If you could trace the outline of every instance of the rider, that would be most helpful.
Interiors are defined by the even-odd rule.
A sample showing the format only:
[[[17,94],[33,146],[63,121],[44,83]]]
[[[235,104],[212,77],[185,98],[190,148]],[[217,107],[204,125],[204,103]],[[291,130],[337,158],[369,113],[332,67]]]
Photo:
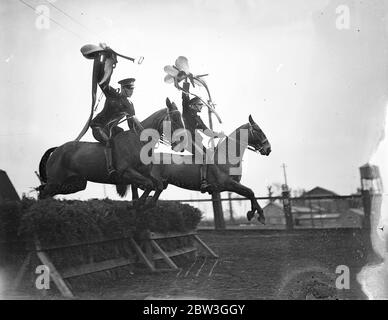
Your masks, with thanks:
[[[207,149],[201,144],[202,138],[198,135],[196,144],[195,137],[195,129],[202,130],[204,134],[212,138],[216,138],[221,134],[216,132],[209,129],[202,120],[198,114],[202,110],[203,102],[197,97],[190,99],[188,92],[189,92],[190,84],[187,80],[183,83],[182,98],[182,116],[186,129],[190,132],[191,136],[192,145],[190,146],[191,150],[187,150],[194,154],[195,154],[195,149],[198,148],[203,151],[203,160],[200,168],[201,176],[201,180],[200,191],[203,193],[207,192],[211,192],[211,186],[207,180],[207,172],[206,155]],[[198,142],[198,137],[200,139]]]
[[[135,78],[130,78],[124,79],[118,82],[121,86],[121,90],[112,88],[109,84],[110,76],[106,82],[99,85],[106,98],[105,104],[103,109],[91,122],[90,126],[91,126],[93,135],[96,140],[105,144],[105,154],[109,176],[113,178],[116,174],[116,171],[113,165],[112,154],[112,138],[124,130],[116,125],[126,116],[129,129],[133,129],[136,132],[143,130],[142,126],[138,119],[135,116],[135,111],[133,103],[129,99],[133,94]]]

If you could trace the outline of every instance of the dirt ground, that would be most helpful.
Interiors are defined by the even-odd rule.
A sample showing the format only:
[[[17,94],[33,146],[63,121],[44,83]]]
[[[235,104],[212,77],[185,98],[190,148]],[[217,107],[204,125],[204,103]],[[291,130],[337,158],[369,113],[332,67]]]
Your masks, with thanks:
[[[355,229],[331,230],[300,230],[289,233],[284,231],[232,230],[221,232],[205,230],[199,232],[199,236],[220,256],[217,260],[198,256],[195,262],[185,264],[180,272],[169,272],[152,274],[144,270],[135,269],[120,271],[126,276],[100,283],[88,285],[82,289],[76,289],[74,293],[81,299],[226,299],[230,300],[251,299],[366,299],[355,277],[368,260],[368,250],[362,239],[361,231]],[[335,284],[337,276],[336,269],[340,265],[346,265],[350,271],[350,289],[337,290]],[[42,299],[56,299],[60,296],[51,292]]]
[[[171,299],[175,298],[220,299],[311,299],[315,298],[328,299],[366,299],[355,277],[367,260],[366,247],[363,243],[360,231],[350,230],[322,230],[300,231],[292,233],[281,232],[231,231],[220,232],[208,231],[200,231],[200,237],[221,257],[217,260],[200,257],[194,263],[186,265],[180,272],[156,274],[142,273],[134,273],[130,279],[115,282],[95,291],[79,292],[78,297],[89,299]],[[336,269],[340,265],[347,265],[350,271],[350,288],[342,290],[335,289]]]

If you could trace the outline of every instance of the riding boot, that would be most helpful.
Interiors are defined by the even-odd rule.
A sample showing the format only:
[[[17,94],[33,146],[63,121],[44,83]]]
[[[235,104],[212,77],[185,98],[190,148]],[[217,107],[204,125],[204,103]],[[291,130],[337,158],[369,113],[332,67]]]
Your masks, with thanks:
[[[113,165],[112,150],[110,143],[107,143],[105,148],[104,151],[106,159],[108,173],[110,178],[115,179],[116,177],[117,172],[114,167]]]
[[[205,163],[206,164],[202,164],[200,169],[201,177],[201,182],[200,189],[201,193],[205,193],[207,192],[211,193],[212,192],[211,187],[207,180],[207,164]]]

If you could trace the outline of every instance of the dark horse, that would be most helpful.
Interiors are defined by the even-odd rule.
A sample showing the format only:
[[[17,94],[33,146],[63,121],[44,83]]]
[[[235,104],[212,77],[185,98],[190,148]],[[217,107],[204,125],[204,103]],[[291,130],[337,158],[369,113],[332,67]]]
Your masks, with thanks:
[[[163,185],[151,176],[151,164],[144,164],[140,158],[140,150],[146,143],[141,141],[138,134],[132,130],[122,132],[113,137],[113,156],[118,175],[117,180],[113,181],[109,178],[107,170],[103,144],[96,142],[84,142],[74,141],[68,142],[59,147],[50,148],[46,151],[41,160],[39,166],[39,171],[42,184],[38,189],[40,199],[48,197],[52,197],[58,194],[71,194],[85,189],[88,181],[106,184],[113,184],[117,185],[117,191],[121,196],[125,196],[126,186],[133,183],[142,187],[146,192],[149,190],[163,190]],[[181,114],[174,103],[171,103],[167,98],[166,103],[167,107],[156,112],[142,122],[144,128],[151,128],[157,130],[161,136],[163,132],[163,121],[170,121],[172,131],[181,130],[185,128],[182,120]],[[138,204],[144,204],[146,196],[140,198]],[[157,201],[157,197],[153,197],[153,205]],[[167,133],[166,136],[172,136]]]
[[[249,115],[249,123],[243,125],[238,128],[231,134],[223,140],[219,142],[215,150],[213,164],[208,164],[208,181],[212,186],[214,191],[220,192],[225,191],[232,191],[251,200],[251,210],[247,214],[248,221],[252,219],[256,212],[258,215],[258,220],[263,223],[265,222],[263,211],[256,199],[253,191],[240,183],[242,174],[240,170],[232,172],[233,169],[241,168],[242,159],[245,151],[248,147],[253,150],[267,156],[271,153],[271,147],[269,141],[261,129],[254,121]],[[165,189],[169,183],[185,189],[200,191],[200,164],[195,164],[193,160],[194,156],[190,155],[181,155],[177,154],[173,155],[164,153],[164,163],[156,164],[154,160],[151,174],[157,179],[162,180]],[[243,141],[239,133],[245,129],[247,133],[247,141]],[[240,154],[230,151],[233,142],[235,146],[235,150],[241,150]],[[165,163],[168,158],[168,164]],[[134,189],[132,185],[133,193]]]

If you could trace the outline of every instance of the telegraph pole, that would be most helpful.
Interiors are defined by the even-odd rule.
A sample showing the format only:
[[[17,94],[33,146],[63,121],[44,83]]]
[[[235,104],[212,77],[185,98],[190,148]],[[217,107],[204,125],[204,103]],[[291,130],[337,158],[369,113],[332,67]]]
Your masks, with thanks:
[[[213,192],[212,195],[212,201],[214,216],[214,222],[215,230],[224,230],[225,228],[225,223],[223,211],[220,194],[219,192]],[[209,128],[213,131],[213,127],[212,116],[210,109],[208,109],[209,124]],[[214,143],[214,139],[212,139],[211,142],[213,150],[214,150],[215,145]]]
[[[287,188],[288,189],[287,177],[286,170],[287,165],[286,167],[285,163],[282,164],[284,178],[285,184],[285,185]]]
[[[292,230],[293,228],[293,221],[291,204],[290,197],[290,191],[287,183],[286,166],[284,162],[281,167],[283,168],[284,180],[285,183],[282,187],[283,208],[286,222],[286,229],[288,230]]]

